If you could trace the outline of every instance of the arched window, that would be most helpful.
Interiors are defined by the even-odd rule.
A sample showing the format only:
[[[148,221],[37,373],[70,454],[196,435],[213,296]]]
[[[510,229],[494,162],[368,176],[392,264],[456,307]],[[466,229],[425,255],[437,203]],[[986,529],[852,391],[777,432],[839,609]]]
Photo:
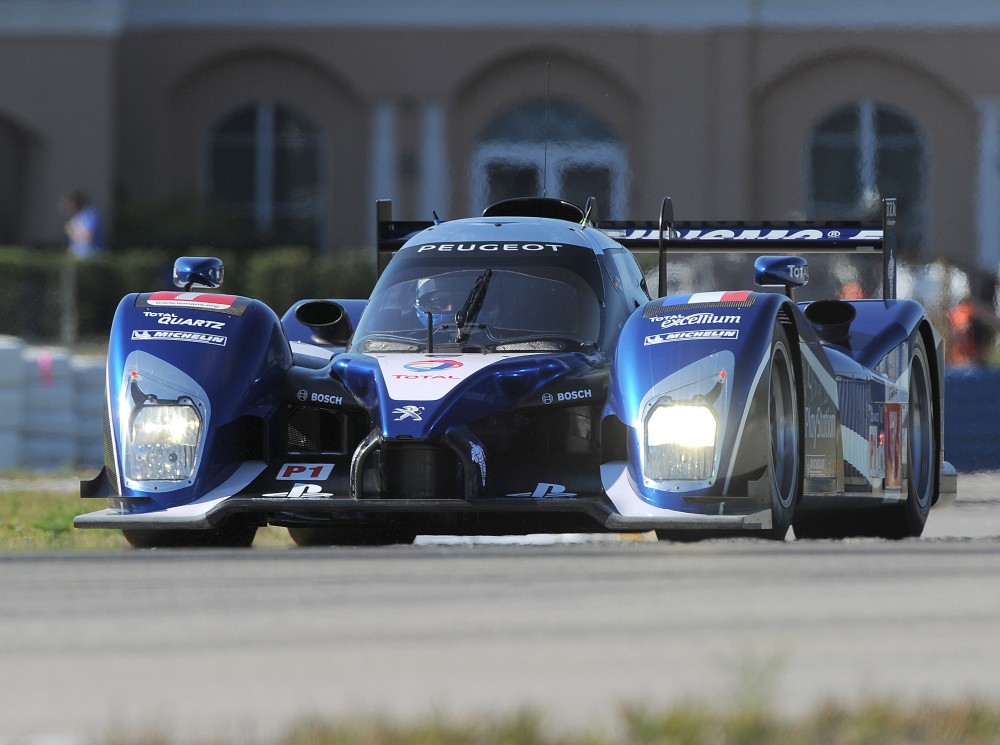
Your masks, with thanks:
[[[627,201],[627,163],[624,149],[606,123],[585,109],[565,102],[540,100],[511,109],[489,124],[479,139],[472,160],[472,210],[475,214],[494,202],[513,197],[546,196],[564,199],[583,206],[591,195],[598,199],[599,216],[614,217],[623,215]]]
[[[871,100],[862,100],[840,109],[826,117],[812,132],[809,147],[809,202],[811,217],[818,219],[870,219],[878,217],[881,197],[898,198],[901,220],[901,241],[903,250],[917,253],[921,250],[926,218],[925,193],[925,159],[922,138],[915,122],[907,114]]]
[[[321,134],[306,117],[291,108],[264,100],[243,108],[228,116],[210,131],[208,149],[208,197],[211,204],[240,220],[259,240],[315,246],[322,245],[324,192],[322,161],[323,150]]]

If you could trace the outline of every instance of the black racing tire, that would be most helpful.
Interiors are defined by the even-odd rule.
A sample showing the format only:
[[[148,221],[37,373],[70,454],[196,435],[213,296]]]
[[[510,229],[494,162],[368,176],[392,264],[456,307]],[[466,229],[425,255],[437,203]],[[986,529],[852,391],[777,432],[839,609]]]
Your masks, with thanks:
[[[379,526],[370,527],[360,526],[317,526],[315,527],[289,527],[288,532],[294,543],[300,547],[349,546],[380,546],[398,544],[412,544],[417,534],[398,529]]]
[[[675,530],[665,529],[655,531],[659,540],[679,542],[690,542],[719,537],[760,537],[776,541],[784,540],[791,525],[803,491],[803,473],[802,418],[800,413],[798,375],[787,332],[780,323],[776,323],[770,348],[769,383],[767,392],[768,476],[770,480],[772,527],[759,533],[736,530],[723,531]]]
[[[763,537],[773,540],[784,540],[791,525],[803,491],[803,456],[802,419],[800,411],[798,376],[787,333],[780,324],[776,324],[770,351],[768,402],[768,468],[771,492],[772,527],[763,533]]]
[[[935,411],[936,401],[933,391],[927,354],[923,340],[919,335],[911,356],[909,371],[909,382],[906,421],[907,431],[907,464],[906,468],[907,484],[907,498],[902,504],[881,508],[879,518],[880,535],[885,538],[896,539],[919,537],[922,533],[939,484],[940,453]]]
[[[254,525],[228,525],[217,528],[201,530],[184,529],[178,530],[157,530],[151,529],[123,530],[122,533],[126,541],[134,548],[144,549],[157,548],[189,548],[200,547],[249,548],[253,543],[258,527]]]
[[[926,348],[919,336],[910,359],[907,413],[907,499],[901,504],[864,509],[819,511],[798,514],[793,527],[797,538],[840,539],[850,537],[877,537],[891,539],[898,539],[921,536],[939,483],[940,452],[936,413],[936,400],[934,396]]]

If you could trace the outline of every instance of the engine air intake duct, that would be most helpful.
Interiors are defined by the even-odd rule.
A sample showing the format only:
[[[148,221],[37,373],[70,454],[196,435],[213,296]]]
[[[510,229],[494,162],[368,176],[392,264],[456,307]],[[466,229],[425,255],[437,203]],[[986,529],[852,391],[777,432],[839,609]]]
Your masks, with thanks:
[[[816,332],[822,342],[846,346],[849,338],[850,327],[856,315],[856,309],[849,303],[838,300],[821,300],[810,303],[805,309],[804,314]]]

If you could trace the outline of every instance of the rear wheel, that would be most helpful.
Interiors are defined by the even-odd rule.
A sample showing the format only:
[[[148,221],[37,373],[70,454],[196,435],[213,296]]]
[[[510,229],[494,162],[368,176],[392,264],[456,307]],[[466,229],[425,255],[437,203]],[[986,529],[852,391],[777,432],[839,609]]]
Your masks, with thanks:
[[[882,508],[880,518],[880,534],[887,538],[920,537],[924,528],[938,483],[939,455],[934,406],[935,402],[926,351],[923,341],[918,337],[910,362],[907,410],[907,499],[903,504]]]
[[[907,449],[906,455],[907,499],[901,504],[857,510],[836,510],[812,512],[795,517],[795,534],[800,538],[879,537],[893,539],[921,536],[938,484],[939,458],[938,436],[935,421],[935,404],[926,347],[919,337],[911,355],[906,413]]]
[[[122,530],[125,539],[133,548],[218,547],[243,548],[252,546],[258,526],[252,525],[229,525],[217,528],[204,530]]]

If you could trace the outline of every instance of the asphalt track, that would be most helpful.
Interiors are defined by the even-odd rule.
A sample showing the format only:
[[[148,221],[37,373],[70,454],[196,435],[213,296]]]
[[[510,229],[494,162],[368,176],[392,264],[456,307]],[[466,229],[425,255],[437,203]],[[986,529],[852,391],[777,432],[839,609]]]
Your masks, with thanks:
[[[557,729],[613,728],[621,704],[658,706],[690,700],[721,707],[761,700],[790,715],[810,710],[827,697],[849,703],[884,694],[908,699],[977,697],[1000,700],[1000,494],[994,474],[963,479],[957,504],[933,514],[920,540],[788,541],[777,545],[748,539],[684,545],[646,541],[487,543],[442,543],[374,549],[282,549],[238,551],[128,551],[120,553],[0,554],[0,744],[57,745],[92,742],[105,736],[155,733],[180,741],[220,737],[247,742],[282,732],[298,717],[497,715],[528,706]]]

